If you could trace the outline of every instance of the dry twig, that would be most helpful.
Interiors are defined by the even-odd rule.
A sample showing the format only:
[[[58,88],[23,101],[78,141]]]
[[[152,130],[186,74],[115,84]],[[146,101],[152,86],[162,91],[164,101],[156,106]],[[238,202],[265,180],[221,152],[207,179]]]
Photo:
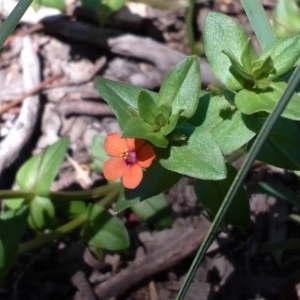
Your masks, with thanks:
[[[165,246],[154,252],[141,258],[136,260],[130,264],[128,268],[121,271],[110,279],[95,287],[95,292],[99,299],[107,299],[110,297],[114,297],[122,294],[137,284],[150,276],[162,271],[175,265],[194,252],[203,240],[209,228],[209,222],[203,218],[198,227],[194,229],[190,228],[185,233],[166,243]]]

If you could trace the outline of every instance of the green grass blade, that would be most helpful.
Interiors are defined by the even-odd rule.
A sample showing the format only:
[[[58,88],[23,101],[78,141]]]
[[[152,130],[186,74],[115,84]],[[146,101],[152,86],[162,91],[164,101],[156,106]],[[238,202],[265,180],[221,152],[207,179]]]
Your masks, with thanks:
[[[24,14],[27,9],[30,5],[32,1],[33,0],[20,0],[16,5],[12,11],[2,25],[0,31],[0,48],[2,48],[4,42],[7,38],[13,31],[17,25],[19,21]]]
[[[197,55],[194,50],[195,50],[195,46],[196,44],[194,36],[193,19],[194,16],[195,0],[189,0],[189,5],[186,10],[185,17],[186,34],[189,46],[191,53]]]
[[[204,257],[206,252],[216,236],[230,205],[239,188],[242,184],[259,151],[280,115],[300,82],[300,66],[299,64],[289,81],[286,89],[280,100],[271,114],[270,114],[256,138],[242,166],[229,189],[217,213],[204,241],[200,247],[194,259],[189,271],[181,288],[177,296],[176,300],[183,300],[196,272]]]
[[[245,11],[253,29],[257,37],[262,48],[264,48],[270,44],[271,43],[275,41],[275,35],[273,31],[269,21],[260,1],[258,0],[241,0],[242,5]]]

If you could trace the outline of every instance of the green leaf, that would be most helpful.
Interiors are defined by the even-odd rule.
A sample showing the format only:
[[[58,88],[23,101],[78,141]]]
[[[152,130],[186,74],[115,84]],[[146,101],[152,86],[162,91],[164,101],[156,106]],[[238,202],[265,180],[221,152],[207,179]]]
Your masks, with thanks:
[[[131,208],[135,215],[139,220],[148,222],[157,228],[164,228],[172,226],[171,210],[169,205],[164,195],[162,193],[158,195],[147,199],[131,207]]]
[[[157,102],[158,97],[157,93],[128,84],[123,83],[106,79],[99,76],[96,80],[96,85],[98,89],[100,94],[109,105],[115,102],[114,98],[119,99],[115,101],[120,101],[124,102],[129,106],[134,107],[132,108],[138,109],[138,99],[140,95],[141,91],[145,91]]]
[[[94,136],[93,139],[90,152],[91,152],[92,159],[91,168],[96,171],[100,173],[102,172],[103,165],[104,163],[109,157],[105,151],[104,150],[104,137],[100,136]]]
[[[118,120],[120,127],[123,129],[128,121],[133,117],[138,115],[138,99],[142,91],[147,92],[157,103],[158,95],[159,94],[127,84],[126,84],[102,78],[97,78],[96,85],[98,89],[100,94],[110,107]]]
[[[264,60],[257,60],[253,62],[251,71],[254,77],[257,79],[265,78],[275,72],[273,61],[271,58],[272,57],[268,57]]]
[[[68,204],[67,215],[72,218],[85,213],[87,209],[87,206],[85,202],[83,201],[73,200],[75,201],[68,201]]]
[[[13,264],[17,256],[18,248],[26,228],[29,209],[24,206],[16,210],[2,213],[0,220],[0,277],[2,280]]]
[[[242,65],[248,73],[251,73],[251,67],[253,62],[257,57],[257,55],[255,51],[250,38],[248,38],[247,42],[242,50],[241,57],[241,61]]]
[[[64,12],[66,9],[66,4],[64,0],[33,0],[33,2],[32,4],[35,10],[37,10],[41,7],[40,6],[50,7],[51,8],[57,9],[62,12]]]
[[[195,191],[199,201],[203,204],[212,220],[217,212],[237,172],[231,165],[227,165],[227,176],[225,179],[216,181],[205,180],[197,180],[194,185]],[[244,227],[248,226],[250,221],[250,212],[249,201],[244,189],[240,188],[232,202],[229,208],[225,218],[225,222],[234,225]]]
[[[211,97],[208,93],[200,98],[199,105],[194,117],[191,121],[196,126],[200,126],[210,132],[213,138],[219,146],[225,155],[229,154],[243,146],[254,137],[256,133],[250,128],[248,126],[252,119],[250,116],[243,115],[240,111],[236,110],[225,98],[224,96],[215,96]]]
[[[100,95],[108,104],[116,117],[121,128],[123,129],[126,124],[134,115],[132,111],[130,110],[130,106],[122,99],[122,95],[121,93],[121,97],[118,93],[117,94],[118,90],[117,91],[112,88],[116,87],[112,84],[112,81],[105,80],[102,78],[98,80],[97,85]],[[125,87],[121,85],[120,85],[122,93],[126,93],[126,85]]]
[[[52,145],[47,147],[42,153],[31,158],[22,165],[18,172],[16,176],[16,180],[18,185],[22,191],[29,192],[33,193],[40,196],[47,196],[49,192],[52,183],[57,175],[60,168],[64,160],[68,148],[69,142],[69,138],[67,137],[62,138]]]
[[[42,197],[38,196],[36,196],[30,203],[30,210],[28,222],[32,229],[39,231],[45,229],[52,222],[55,215],[55,210],[53,204],[49,198]]]
[[[257,159],[269,164],[282,168],[286,169],[295,170],[300,170],[300,137],[299,130],[295,122],[287,119],[279,118],[265,143],[263,145],[260,151],[257,156]],[[258,131],[262,125],[264,119],[257,119],[256,126],[255,130]],[[249,146],[250,148],[252,143],[250,143]]]
[[[158,109],[157,104],[153,98],[152,95],[145,91],[141,91],[138,101],[138,110],[140,115],[143,120],[150,124],[154,124],[154,121],[157,115],[159,110]]]
[[[98,204],[90,206],[88,210],[88,220],[82,230],[81,235],[83,239],[88,245],[92,249],[94,249],[98,251],[102,249],[106,250],[115,251],[127,249],[129,246],[130,242],[128,233],[125,227],[119,218],[111,215],[104,208]]]
[[[91,13],[98,15],[100,23],[101,22],[105,22],[110,15],[115,12],[119,10],[125,5],[126,1],[127,0],[81,0],[82,4],[83,7],[89,9]]]
[[[157,195],[169,189],[181,178],[180,174],[170,171],[164,168],[158,163],[153,163],[144,173],[142,181],[136,189],[126,189],[120,192],[119,198],[117,202],[115,210],[118,212],[120,212],[126,209],[135,205],[141,201],[152,197]]]
[[[257,61],[264,61],[270,57],[273,63],[273,66],[275,70],[275,73],[268,76],[273,79],[279,77],[289,71],[295,65],[297,61],[300,57],[300,35],[298,34],[290,38],[281,39],[277,40],[268,47],[264,49],[263,53],[260,56]]]
[[[171,133],[176,127],[177,123],[179,119],[179,115],[171,115],[168,119],[166,124],[162,127],[161,126],[160,132],[165,136]]]
[[[226,170],[223,156],[220,149],[209,132],[205,129],[201,127],[197,127],[192,133],[187,133],[187,140],[177,145],[172,145],[168,156],[159,160],[162,166],[169,170],[177,172],[181,174],[201,179],[207,179],[218,180],[226,177]]]
[[[9,209],[10,210],[16,210],[18,209],[24,204],[25,200],[24,198],[16,198],[14,199],[4,200],[5,208]]]
[[[255,91],[247,90],[243,90],[237,93],[235,100],[236,107],[243,113],[248,115],[263,111],[266,112],[271,113],[285,90],[287,85],[285,82],[275,82],[277,83],[272,83],[268,89],[260,91],[256,90]],[[286,107],[281,116],[293,120],[300,120],[300,96],[294,93],[292,97]]]
[[[245,46],[248,42],[248,37],[243,27],[235,22],[233,19],[223,14],[212,12],[208,14],[205,22],[204,33],[204,41],[205,53],[213,72],[217,78],[225,84],[228,89],[235,90],[239,90],[243,87],[231,72],[230,68],[232,64],[228,56],[224,54],[224,51],[230,52],[239,60],[241,59]]]
[[[300,24],[299,20],[300,16],[300,10],[295,0],[278,0],[275,8],[273,11],[273,28],[276,33],[277,37],[286,37],[298,33],[300,30]]]
[[[137,117],[134,117],[127,123],[124,129],[123,134],[124,137],[130,137],[139,138],[147,140],[157,147],[161,147],[163,148],[167,147],[168,143],[169,143],[167,139],[158,131],[155,131],[155,126],[147,123],[141,118]]]
[[[197,107],[200,90],[200,71],[198,58],[194,56],[190,56],[185,59],[174,67],[164,80],[161,86],[159,93],[159,105],[166,105],[172,108],[172,116],[177,114],[184,117],[189,118],[194,114]]]
[[[252,87],[254,82],[254,78],[243,66],[234,55],[231,51],[225,50],[224,49],[224,53],[230,60],[231,64],[230,71],[232,74],[237,80],[241,84],[245,87],[250,86]]]

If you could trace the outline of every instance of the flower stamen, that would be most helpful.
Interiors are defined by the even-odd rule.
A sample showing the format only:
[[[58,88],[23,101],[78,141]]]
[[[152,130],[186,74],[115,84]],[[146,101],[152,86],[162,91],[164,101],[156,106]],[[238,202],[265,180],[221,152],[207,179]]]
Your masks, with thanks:
[[[133,164],[137,163],[137,155],[135,151],[131,150],[128,153],[128,154],[125,160],[126,164],[132,165]]]

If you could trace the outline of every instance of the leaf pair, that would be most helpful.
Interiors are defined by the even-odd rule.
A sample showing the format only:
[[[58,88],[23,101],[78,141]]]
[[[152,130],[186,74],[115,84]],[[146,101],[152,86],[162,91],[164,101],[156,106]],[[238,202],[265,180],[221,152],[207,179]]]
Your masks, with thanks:
[[[250,40],[242,26],[238,24],[229,17],[218,13],[210,13],[207,18],[205,24],[204,38],[206,55],[211,67],[217,78],[221,80],[228,90],[237,91],[234,101],[237,108],[244,114],[252,114],[263,111],[270,113],[274,107],[286,87],[286,84],[281,77],[293,68],[297,62],[300,56],[300,36],[296,35],[288,38],[277,40],[269,46],[265,48],[260,56],[256,54]],[[294,120],[300,120],[300,98],[295,92],[292,98],[281,116]]]
[[[272,80],[279,78],[293,67],[299,58],[300,40],[300,36],[298,35],[280,40],[276,40],[273,44],[264,49],[260,57],[256,54],[250,40],[242,26],[238,24],[229,17],[219,13],[210,13],[207,17],[205,22],[204,37],[205,53],[212,69],[217,78],[223,82],[227,88],[234,91],[238,91],[242,89],[265,89]]]
[[[170,139],[170,135],[175,129],[180,120],[191,118],[197,109],[200,90],[200,73],[198,61],[196,57],[188,57],[174,68],[164,80],[158,94],[131,86],[114,82],[103,78],[98,79],[97,84],[100,94],[110,106],[118,120],[120,125],[123,130],[123,136],[128,137],[141,138],[147,140],[157,147],[165,148],[169,145]]]

